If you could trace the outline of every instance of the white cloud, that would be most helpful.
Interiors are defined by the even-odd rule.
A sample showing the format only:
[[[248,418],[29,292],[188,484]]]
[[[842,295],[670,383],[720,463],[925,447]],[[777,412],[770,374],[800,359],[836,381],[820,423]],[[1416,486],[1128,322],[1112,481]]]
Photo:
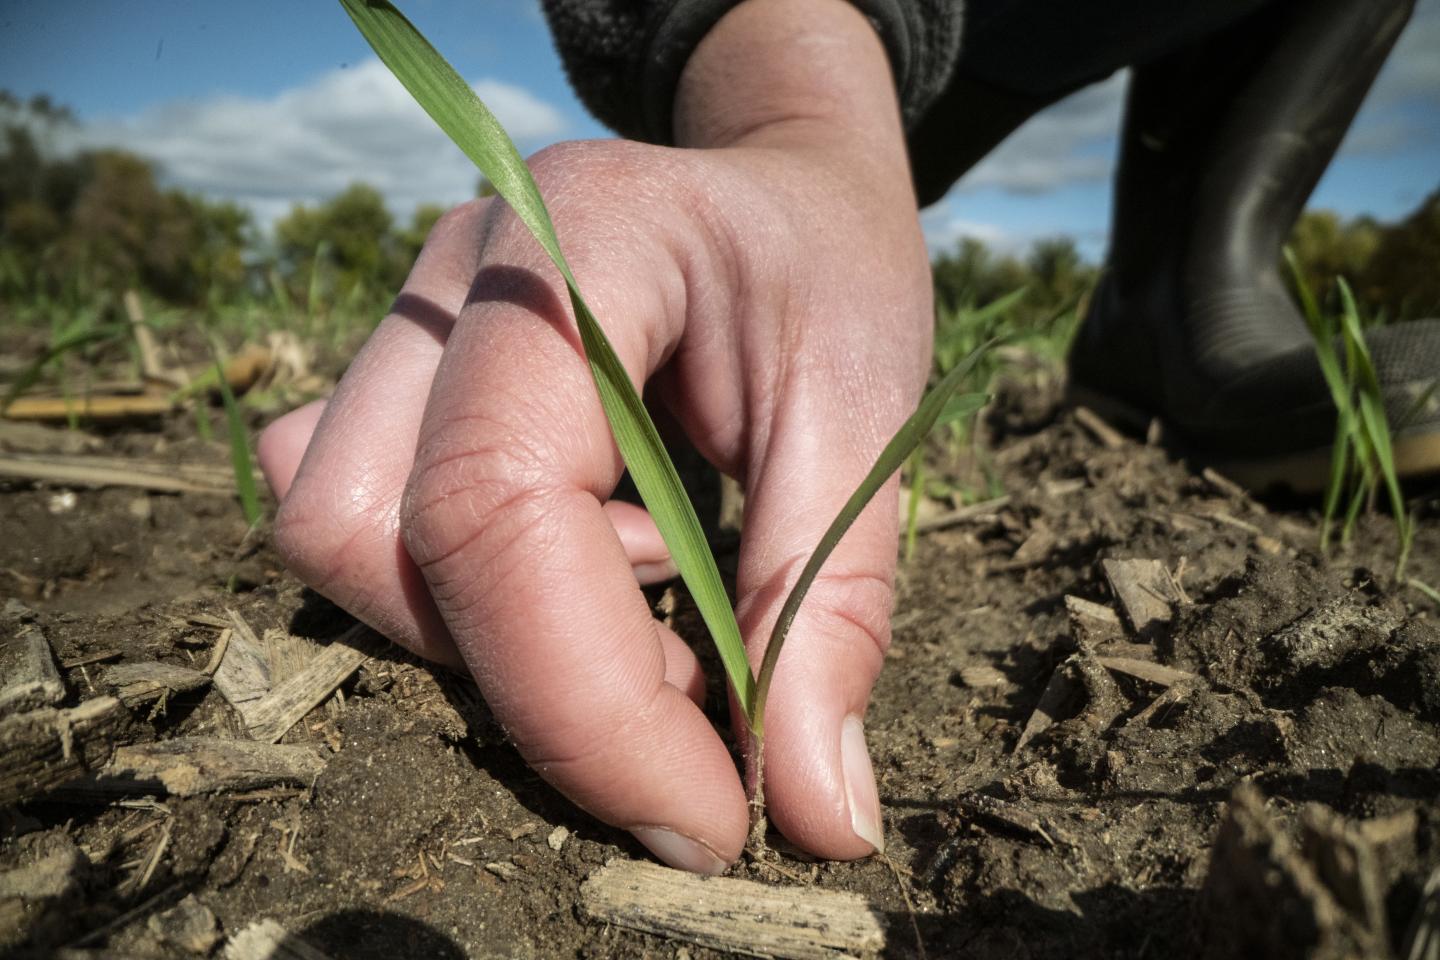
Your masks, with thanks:
[[[1420,0],[1410,21],[1368,95],[1354,126],[1342,144],[1340,155],[1388,155],[1438,141],[1437,113],[1440,109],[1440,0]]]
[[[1128,71],[1121,71],[1105,81],[1084,89],[1033,117],[957,183],[958,191],[997,188],[1016,193],[1039,195],[1069,185],[1109,181],[1114,172],[1115,138],[1121,124]],[[1388,154],[1436,138],[1436,111],[1440,109],[1440,0],[1419,0],[1414,14],[1373,87],[1351,133],[1341,149],[1344,154]]]
[[[1371,105],[1386,106],[1409,100],[1427,101],[1431,106],[1440,106],[1440,0],[1419,0],[1409,23],[1377,80],[1368,98]]]
[[[133,116],[90,123],[81,134],[89,145],[120,146],[155,161],[166,183],[214,197],[234,200],[251,208],[260,222],[268,225],[297,201],[312,202],[334,194],[356,181],[368,182],[381,191],[394,211],[404,217],[420,202],[456,203],[472,195],[479,174],[379,61],[371,59],[349,68],[332,71],[301,87],[289,89],[267,99],[225,96],[160,104]],[[566,127],[559,110],[520,87],[493,80],[479,80],[473,87],[524,150],[554,140]]]
[[[932,256],[945,252],[951,252],[962,238],[973,238],[983,241],[987,247],[996,252],[1007,253],[1017,253],[1024,245],[1025,239],[1011,233],[998,225],[964,218],[955,212],[953,201],[947,200],[921,211],[921,222],[928,248]]]
[[[1071,184],[1100,182],[1110,179],[1114,164],[1113,140],[1119,128],[1128,71],[1121,71],[1105,81],[1081,90],[1032,118],[958,182],[961,191],[993,187],[1026,194],[1043,193]]]

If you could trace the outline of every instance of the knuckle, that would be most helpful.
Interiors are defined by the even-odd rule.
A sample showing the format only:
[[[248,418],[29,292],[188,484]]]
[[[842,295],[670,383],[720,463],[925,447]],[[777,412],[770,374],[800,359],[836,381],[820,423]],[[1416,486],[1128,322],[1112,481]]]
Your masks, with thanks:
[[[355,483],[331,482],[321,485],[301,477],[281,504],[275,518],[272,537],[275,548],[287,566],[303,583],[343,604],[351,588],[343,583],[364,565],[371,552],[362,547],[393,535],[399,490],[376,490],[363,497],[352,495],[362,485]],[[352,496],[340,495],[339,490],[351,490]]]
[[[893,581],[890,577],[872,573],[838,573],[826,575],[822,573],[816,580],[807,599],[812,621],[821,635],[833,638],[846,649],[873,653],[877,670],[891,643],[890,614],[894,599]]]
[[[440,216],[432,227],[432,233],[466,230],[472,228],[487,206],[487,200],[483,198],[473,198],[451,208]]]
[[[548,488],[540,478],[538,465],[523,445],[499,444],[492,446],[469,445],[459,452],[443,453],[443,447],[432,446],[430,455],[416,461],[400,503],[401,536],[413,561],[427,572],[433,590],[445,571],[437,569],[448,559],[464,550],[466,567],[494,560],[545,518],[542,503]]]
[[[548,781],[555,782],[593,780],[595,771],[611,770],[625,762],[623,745],[644,742],[653,731],[655,722],[650,712],[659,693],[659,688],[641,702],[629,701],[608,708],[590,703],[585,708],[568,711],[569,716],[547,717],[544,724],[523,724],[533,735],[523,738],[512,735],[512,741],[528,765]]]

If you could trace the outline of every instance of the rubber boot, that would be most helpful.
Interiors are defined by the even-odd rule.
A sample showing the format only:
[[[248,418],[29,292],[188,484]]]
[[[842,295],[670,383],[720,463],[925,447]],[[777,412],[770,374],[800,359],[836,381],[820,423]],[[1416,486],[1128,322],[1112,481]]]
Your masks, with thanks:
[[[1257,490],[1280,484],[1305,493],[1324,487],[1337,416],[1307,326],[1288,294],[1280,269],[1282,246],[1410,14],[1414,0],[1302,0],[1275,4],[1219,33],[1134,70],[1128,97],[1107,266],[1070,355],[1071,397],[1139,428],[1158,416],[1171,443]],[[1397,462],[1407,474],[1440,469],[1440,401],[1416,410],[1417,401],[1440,373],[1440,321],[1424,321],[1375,329],[1367,335],[1396,437]]]

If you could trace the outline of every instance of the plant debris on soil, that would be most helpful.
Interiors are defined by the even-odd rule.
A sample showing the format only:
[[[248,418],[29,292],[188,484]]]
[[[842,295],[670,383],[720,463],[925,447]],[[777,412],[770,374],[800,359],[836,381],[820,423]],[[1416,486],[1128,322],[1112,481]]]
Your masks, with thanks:
[[[793,955],[986,958],[1395,957],[1440,937],[1440,641],[1430,600],[1386,583],[1395,552],[1393,524],[1375,517],[1337,558],[1320,558],[1313,507],[1259,504],[1213,473],[1199,473],[1155,446],[1107,435],[1050,402],[1004,395],[989,418],[995,469],[1009,496],[925,534],[900,574],[893,645],[865,724],[887,821],[887,855],[852,863],[813,862],[771,837],[780,857],[736,866],[735,876],[796,892],[791,925],[806,926],[805,890],[847,893],[878,919],[879,939],[796,947]],[[582,815],[528,770],[488,714],[473,684],[381,643],[285,572],[263,533],[248,534],[233,501],[207,493],[0,479],[0,689],[32,671],[36,686],[0,698],[0,822],[0,954],[19,956],[702,957],[722,955],[726,942],[586,897],[606,864],[649,859],[635,841]],[[224,445],[197,441],[182,419],[109,427],[104,435],[29,431],[19,447],[0,434],[0,453],[100,455],[223,467]],[[1440,583],[1440,510],[1422,501],[1411,572]],[[674,586],[653,598],[684,633],[686,600]],[[52,659],[54,676],[26,660],[38,649]],[[719,686],[708,709],[724,724]]]

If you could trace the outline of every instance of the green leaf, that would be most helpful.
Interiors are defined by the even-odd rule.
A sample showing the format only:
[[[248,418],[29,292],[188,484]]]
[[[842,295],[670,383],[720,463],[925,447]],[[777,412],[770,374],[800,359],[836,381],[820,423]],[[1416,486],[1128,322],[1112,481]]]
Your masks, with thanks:
[[[755,704],[755,683],[727,594],[695,512],[640,397],[582,295],[561,249],[549,214],[531,174],[506,132],[470,87],[395,7],[385,0],[340,0],[343,7],[378,55],[422,107],[473,162],[517,214],[550,257],[566,283],[589,367],[620,453],[710,631],[735,694],[747,716],[751,715]]]
[[[953,368],[922,400],[917,409],[881,452],[874,464],[824,534],[785,601],[772,631],[757,679],[756,709],[751,718],[751,728],[757,738],[763,737],[764,706],[768,698],[768,691],[782,647],[801,604],[823,565],[855,520],[875,494],[920,444],[945,410],[953,393],[996,342],[991,340],[979,347]]]
[[[214,338],[206,331],[214,363],[213,369],[221,396],[226,422],[231,455],[232,469],[243,513],[247,522],[252,528],[258,524],[263,516],[250,450],[248,433],[234,393],[224,375],[218,346]]]
[[[71,351],[76,350],[93,342],[117,338],[129,332],[128,325],[109,324],[84,329],[59,337],[44,353],[25,368],[0,400],[0,415],[4,414],[21,395],[38,381],[45,367],[51,362]]]
[[[956,421],[967,418],[984,408],[991,398],[989,394],[983,393],[968,393],[951,396],[947,402],[936,420],[934,426],[944,426]]]
[[[910,457],[910,487],[908,493],[906,508],[906,522],[904,558],[907,563],[912,559],[918,535],[918,513],[925,476],[923,453],[922,449],[918,444]]]
[[[1407,579],[1408,585],[1418,590],[1436,604],[1440,606],[1440,591],[1429,585],[1412,577]]]

